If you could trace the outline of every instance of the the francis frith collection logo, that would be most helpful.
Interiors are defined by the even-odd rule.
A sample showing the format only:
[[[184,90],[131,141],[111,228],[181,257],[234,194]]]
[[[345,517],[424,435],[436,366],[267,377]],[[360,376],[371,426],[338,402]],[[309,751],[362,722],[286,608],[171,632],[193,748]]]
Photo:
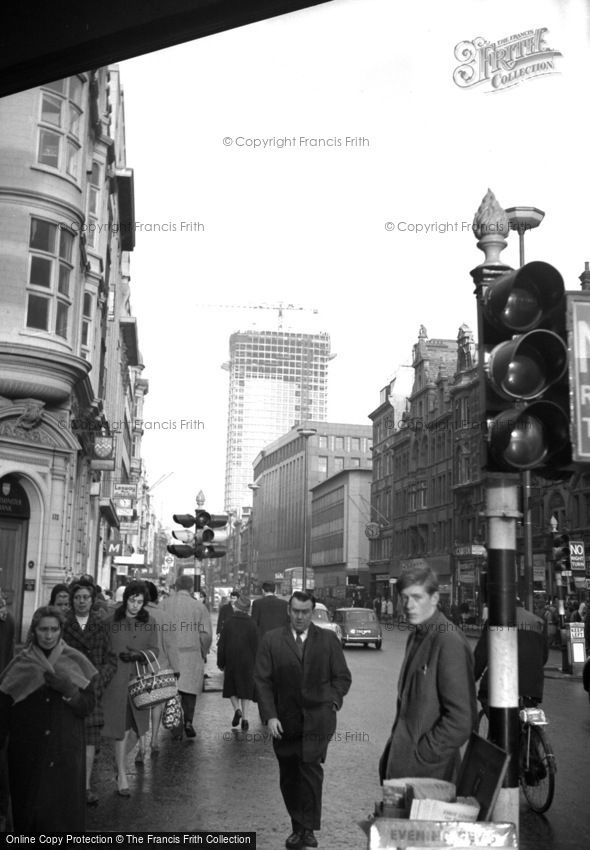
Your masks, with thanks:
[[[487,83],[492,91],[503,90],[526,80],[556,72],[556,59],[563,55],[559,52],[549,47],[546,42],[547,28],[533,29],[491,42],[479,36],[471,41],[462,41],[457,44],[454,50],[455,57],[461,64],[454,69],[453,78],[456,85],[462,88],[468,88]]]

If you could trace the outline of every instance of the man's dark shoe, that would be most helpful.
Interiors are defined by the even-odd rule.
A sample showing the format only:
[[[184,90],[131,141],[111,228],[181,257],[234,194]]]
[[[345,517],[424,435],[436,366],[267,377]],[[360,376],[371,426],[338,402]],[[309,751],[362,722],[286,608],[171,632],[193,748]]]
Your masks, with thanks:
[[[196,731],[193,726],[194,725],[190,722],[186,722],[185,725],[185,733],[188,738],[192,738],[196,737]]]
[[[302,837],[303,846],[305,847],[318,848],[318,842],[312,830],[304,830]]]
[[[289,850],[299,850],[305,846],[303,842],[303,837],[302,833],[294,831],[285,841],[285,847]]]

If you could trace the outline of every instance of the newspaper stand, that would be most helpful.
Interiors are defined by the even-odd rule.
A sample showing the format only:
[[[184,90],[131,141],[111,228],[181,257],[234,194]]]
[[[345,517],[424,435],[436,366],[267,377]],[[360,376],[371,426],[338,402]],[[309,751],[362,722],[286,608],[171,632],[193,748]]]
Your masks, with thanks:
[[[505,751],[472,732],[461,766],[456,792],[459,799],[476,803],[475,812],[479,811],[479,821],[450,819],[469,816],[465,813],[470,806],[461,805],[456,809],[463,814],[458,815],[453,812],[454,803],[447,804],[447,789],[441,786],[438,800],[420,800],[439,804],[439,811],[445,820],[427,820],[408,817],[407,801],[398,787],[386,789],[386,785],[397,784],[394,780],[384,783],[384,800],[388,799],[388,803],[377,803],[375,813],[375,819],[371,823],[368,832],[369,839],[368,850],[417,850],[423,848],[430,850],[442,850],[448,848],[459,850],[489,847],[518,849],[517,828],[515,824],[489,821],[508,765],[509,757]],[[409,787],[420,780],[400,779],[399,784],[408,783]],[[436,780],[421,780],[425,783],[431,782],[433,787]],[[436,809],[425,809],[425,816]],[[451,783],[438,783],[450,787],[455,790]],[[422,796],[425,789],[421,788],[418,796]],[[407,791],[406,798],[413,795]],[[430,795],[426,784],[426,795]]]
[[[581,676],[586,658],[585,648],[584,623],[569,622],[565,626],[561,631],[562,643],[562,672]]]

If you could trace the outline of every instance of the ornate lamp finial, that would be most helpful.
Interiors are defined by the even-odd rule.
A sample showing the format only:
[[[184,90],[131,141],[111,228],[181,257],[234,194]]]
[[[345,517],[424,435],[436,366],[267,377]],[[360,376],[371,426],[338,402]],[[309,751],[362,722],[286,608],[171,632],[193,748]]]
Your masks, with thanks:
[[[509,222],[507,214],[501,207],[492,191],[488,189],[474,217],[473,224],[473,231],[478,240],[477,247],[485,253],[484,265],[502,265],[499,255],[507,245],[505,237],[509,234]]]

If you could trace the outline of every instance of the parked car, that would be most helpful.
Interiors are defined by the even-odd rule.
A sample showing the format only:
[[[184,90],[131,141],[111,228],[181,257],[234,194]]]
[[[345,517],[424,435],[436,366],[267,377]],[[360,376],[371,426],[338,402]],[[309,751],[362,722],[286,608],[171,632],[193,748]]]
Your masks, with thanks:
[[[323,603],[317,602],[313,611],[312,618],[313,623],[318,627],[330,630],[334,632],[339,640],[341,640],[341,631],[339,626],[335,623],[331,621],[328,609]]]
[[[376,649],[381,649],[382,643],[382,630],[373,609],[355,608],[340,608],[335,611],[334,622],[341,629],[341,643],[344,648],[348,644],[361,644],[365,646],[374,645]]]

